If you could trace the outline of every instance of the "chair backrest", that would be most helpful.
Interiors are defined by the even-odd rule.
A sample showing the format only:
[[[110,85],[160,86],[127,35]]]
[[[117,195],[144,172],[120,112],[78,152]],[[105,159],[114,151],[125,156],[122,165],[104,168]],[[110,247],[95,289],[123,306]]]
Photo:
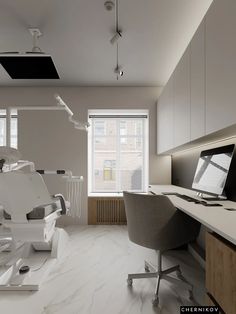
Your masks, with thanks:
[[[142,246],[153,249],[162,251],[174,248],[190,242],[196,238],[199,232],[200,224],[189,216],[176,209],[168,197],[161,195],[149,195],[124,192],[125,211],[126,211],[128,231],[129,237],[131,241]]]
[[[11,220],[15,222],[26,222],[26,214],[32,211],[36,207],[42,205],[50,204],[53,201],[44,182],[40,174],[35,172],[33,173],[25,173],[18,171],[12,171],[10,172],[0,173],[0,204],[3,205],[4,209],[7,213],[11,215]]]

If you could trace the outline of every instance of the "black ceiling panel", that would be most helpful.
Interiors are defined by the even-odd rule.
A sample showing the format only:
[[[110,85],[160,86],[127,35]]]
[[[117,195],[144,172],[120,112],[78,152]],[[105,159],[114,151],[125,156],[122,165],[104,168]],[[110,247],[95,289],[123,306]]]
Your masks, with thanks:
[[[12,79],[60,79],[52,59],[50,55],[39,55],[35,56],[29,55],[17,55],[19,56],[0,55],[0,62],[7,72]]]

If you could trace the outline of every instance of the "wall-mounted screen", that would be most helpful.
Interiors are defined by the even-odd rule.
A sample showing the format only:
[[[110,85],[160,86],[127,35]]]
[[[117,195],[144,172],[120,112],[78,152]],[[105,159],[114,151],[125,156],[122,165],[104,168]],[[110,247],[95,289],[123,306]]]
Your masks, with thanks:
[[[195,174],[192,185],[193,189],[207,194],[219,196],[223,194],[224,189],[230,166],[234,150],[234,144],[208,150],[202,151],[199,158]]]

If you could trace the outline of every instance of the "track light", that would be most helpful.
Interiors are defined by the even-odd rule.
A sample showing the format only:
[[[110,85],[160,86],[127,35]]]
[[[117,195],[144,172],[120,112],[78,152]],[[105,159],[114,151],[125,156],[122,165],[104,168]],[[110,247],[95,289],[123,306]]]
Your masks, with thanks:
[[[115,44],[117,41],[118,43],[118,41],[122,36],[122,32],[119,30],[117,30],[115,34],[111,39],[110,42],[111,44]]]
[[[114,71],[117,76],[117,81],[119,77],[119,76],[123,76],[124,75],[124,71],[123,71],[121,66],[117,65]]]
[[[116,44],[116,66],[114,70],[114,73],[116,74],[116,78],[118,81],[120,76],[121,78],[124,74],[124,72],[119,64],[119,41],[122,36],[122,32],[119,26],[119,16],[118,11],[119,13],[118,7],[119,1],[117,0],[115,0],[115,5],[113,1],[106,1],[104,4],[106,10],[111,11],[113,8],[115,6],[115,32],[113,36],[110,40],[110,42],[112,45]]]
[[[112,1],[105,1],[104,5],[107,11],[111,11],[114,7],[114,2]]]

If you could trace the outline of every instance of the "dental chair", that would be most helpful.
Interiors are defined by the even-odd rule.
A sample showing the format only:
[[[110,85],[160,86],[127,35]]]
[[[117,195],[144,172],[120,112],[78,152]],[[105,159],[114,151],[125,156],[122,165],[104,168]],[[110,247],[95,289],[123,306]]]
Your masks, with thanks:
[[[68,239],[67,233],[62,229],[56,227],[56,222],[59,217],[66,214],[70,203],[65,201],[62,195],[51,196],[47,188],[41,175],[35,171],[27,172],[22,172],[22,170],[14,170],[0,173],[0,203],[4,211],[2,222],[2,229],[8,229],[11,235],[11,238],[7,247],[7,241],[0,241],[0,290],[39,290],[40,285],[51,269],[56,261],[62,254]]]

